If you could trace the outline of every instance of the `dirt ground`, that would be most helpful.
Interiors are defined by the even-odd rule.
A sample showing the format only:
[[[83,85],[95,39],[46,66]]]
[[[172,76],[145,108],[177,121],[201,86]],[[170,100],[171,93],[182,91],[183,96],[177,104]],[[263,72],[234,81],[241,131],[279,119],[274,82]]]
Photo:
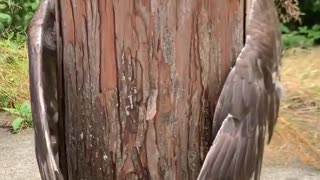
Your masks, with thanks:
[[[287,53],[284,59],[283,64],[282,80],[284,83],[285,95],[281,107],[281,112],[271,144],[266,146],[265,156],[262,174],[262,180],[320,180],[320,82],[320,48],[314,48],[310,50],[293,50]],[[34,146],[33,129],[28,129],[23,131],[19,134],[12,135],[7,128],[0,128],[0,176],[0,180],[35,180],[40,179],[34,151]],[[9,125],[13,117],[0,112],[0,127]]]

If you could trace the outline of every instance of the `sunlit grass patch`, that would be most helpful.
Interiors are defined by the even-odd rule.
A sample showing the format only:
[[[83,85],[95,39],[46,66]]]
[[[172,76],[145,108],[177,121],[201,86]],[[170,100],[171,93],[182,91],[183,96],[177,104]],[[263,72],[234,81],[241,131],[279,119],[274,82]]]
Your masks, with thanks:
[[[311,49],[292,49],[286,52],[284,59],[283,57],[282,80],[284,86],[285,92],[281,107],[280,117],[275,132],[276,136],[270,146],[268,146],[266,157],[273,159],[273,158],[283,162],[290,163],[290,160],[295,159],[295,158],[303,162],[320,168],[320,85],[320,47],[316,47]],[[271,154],[277,154],[280,156],[275,158]]]
[[[0,55],[1,53],[0,60],[0,107],[12,107],[16,103],[21,103],[25,100],[29,99],[28,71],[28,64],[27,55],[26,44],[18,43],[13,41],[5,40],[0,40]]]

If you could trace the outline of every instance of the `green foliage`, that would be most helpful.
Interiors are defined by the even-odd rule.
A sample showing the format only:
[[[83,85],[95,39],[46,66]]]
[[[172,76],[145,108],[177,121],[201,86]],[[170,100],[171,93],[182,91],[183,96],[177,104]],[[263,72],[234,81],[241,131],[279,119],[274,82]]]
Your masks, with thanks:
[[[13,115],[17,115],[18,117],[15,119],[13,121],[11,125],[12,125],[13,133],[17,133],[22,129],[28,127],[33,127],[33,122],[31,110],[31,106],[30,106],[29,102],[25,101],[20,105],[18,105],[14,108],[1,108],[5,111]]]
[[[291,30],[286,26],[282,24],[281,26],[281,30],[283,34],[283,44],[285,48],[299,47],[306,48],[316,44],[319,39],[320,41],[320,25],[317,24],[312,26],[313,27],[309,28],[306,26],[299,27],[295,30]]]
[[[3,32],[8,33],[14,32],[14,36],[16,33],[24,33],[26,30],[28,26],[29,22],[32,17],[34,12],[39,4],[39,0],[0,0],[0,32]],[[3,37],[3,33],[1,33],[2,39]]]
[[[318,44],[320,39],[320,0],[300,0],[295,4],[299,6],[299,10],[304,14],[301,16],[301,21],[288,21],[280,27],[283,34],[283,44],[285,48],[299,47],[306,48]],[[291,11],[295,9],[290,5],[291,0],[276,0],[283,3],[282,5]],[[297,13],[292,13],[295,14]]]
[[[311,12],[309,11],[316,12],[320,12],[320,0],[301,0],[299,1],[301,9],[306,12]]]

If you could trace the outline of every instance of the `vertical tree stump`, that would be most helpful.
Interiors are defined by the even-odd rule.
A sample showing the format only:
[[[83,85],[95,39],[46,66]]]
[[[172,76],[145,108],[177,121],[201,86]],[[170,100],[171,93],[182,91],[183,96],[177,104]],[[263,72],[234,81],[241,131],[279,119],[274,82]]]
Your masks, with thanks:
[[[179,180],[196,179],[206,154],[212,142],[211,129],[211,122],[216,102],[227,74],[243,46],[245,7],[244,0],[217,0],[213,1],[203,0],[148,0],[89,0],[85,1],[71,0],[58,0],[58,11],[60,15],[58,20],[60,39],[59,61],[63,64],[59,67],[60,75],[63,79],[64,123],[61,127],[65,132],[65,149],[60,149],[67,157],[66,167],[69,179],[153,179]]]

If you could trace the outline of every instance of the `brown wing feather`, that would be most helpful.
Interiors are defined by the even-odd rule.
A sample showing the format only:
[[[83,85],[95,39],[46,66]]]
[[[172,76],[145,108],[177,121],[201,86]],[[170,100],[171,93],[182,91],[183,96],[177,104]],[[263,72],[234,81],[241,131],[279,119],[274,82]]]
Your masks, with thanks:
[[[267,103],[265,97],[271,96],[261,89],[259,89],[259,81],[250,82],[238,75],[238,74],[235,68],[230,74],[221,95],[218,106],[216,110],[216,117],[224,117],[222,120],[222,125],[216,125],[219,129],[213,144],[208,154],[204,163],[198,179],[219,179],[223,180],[227,179],[246,180],[251,178],[254,172],[259,174],[262,158],[262,150],[264,141],[265,129],[265,120],[268,114],[263,112]],[[215,119],[216,123],[221,119]]]
[[[42,179],[63,179],[59,167],[58,144],[58,120],[57,97],[57,56],[54,23],[55,19],[54,6],[54,0],[43,0],[31,21],[28,30],[28,42],[29,64],[30,87],[32,111],[34,121],[36,152],[39,169]]]
[[[215,138],[213,144],[206,157],[198,178],[200,180],[248,180],[252,178],[259,179],[261,169],[263,154],[266,131],[268,130],[270,141],[277,117],[279,109],[279,99],[280,99],[278,87],[280,59],[280,55],[281,51],[279,25],[275,8],[272,0],[252,0],[247,29],[246,44],[239,56],[235,66],[229,74],[218,101],[213,121],[213,134]]]

